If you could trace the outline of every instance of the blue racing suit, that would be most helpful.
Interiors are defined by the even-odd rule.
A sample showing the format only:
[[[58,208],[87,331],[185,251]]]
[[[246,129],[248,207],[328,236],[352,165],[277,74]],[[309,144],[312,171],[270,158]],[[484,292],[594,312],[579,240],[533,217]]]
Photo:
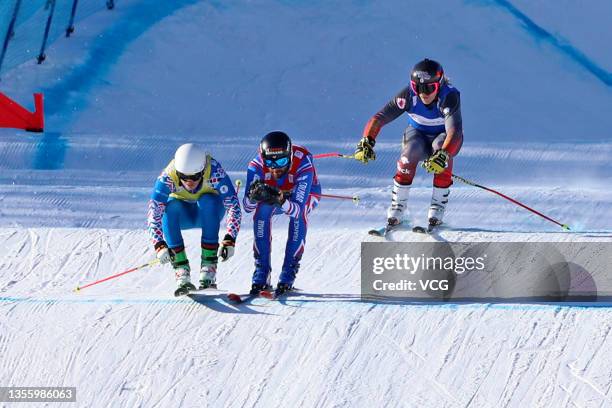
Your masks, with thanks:
[[[241,212],[239,201],[231,180],[218,161],[209,156],[201,183],[193,191],[189,191],[180,183],[173,160],[157,179],[148,206],[148,216],[147,220],[149,235],[156,249],[164,243],[176,252],[184,248],[184,243],[180,229],[202,228],[201,240],[202,248],[213,250],[218,247],[218,238],[220,223],[227,211],[228,216],[226,233],[235,241],[240,228]]]

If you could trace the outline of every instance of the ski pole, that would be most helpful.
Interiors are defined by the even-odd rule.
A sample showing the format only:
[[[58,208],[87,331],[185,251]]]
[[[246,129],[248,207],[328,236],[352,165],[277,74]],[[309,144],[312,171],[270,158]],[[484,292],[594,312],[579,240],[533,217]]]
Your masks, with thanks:
[[[237,196],[240,190],[241,185],[242,187],[242,181],[239,179],[238,178],[235,182],[236,188],[236,194]]]
[[[139,266],[114,275],[110,276],[82,286],[77,286],[73,291],[78,292],[83,289],[103,282],[110,280],[129,273],[136,271],[143,268],[148,267],[155,265],[159,263],[159,259],[157,258],[145,264]]]
[[[41,64],[46,58],[45,51],[46,49],[51,26],[55,10],[56,0],[49,0],[45,6],[45,10],[50,7],[50,10],[45,28],[43,40],[41,47],[40,52],[37,58],[38,64]]]
[[[493,189],[476,183],[454,174],[450,174],[452,178],[459,181],[472,186],[477,187],[498,195],[508,200],[513,203],[518,205],[531,212],[551,222],[560,226],[565,230],[570,230],[570,228],[567,224],[563,224],[535,210],[520,202],[497,191]]]
[[[335,152],[331,152],[333,153],[326,153],[314,155],[313,158],[320,159],[320,158],[337,157],[341,158],[354,159],[354,155],[347,155]]]
[[[75,31],[74,22],[77,9],[78,5],[78,0],[73,0],[73,1],[70,18],[68,26],[66,29],[65,36],[68,37]]]
[[[352,200],[356,205],[359,203],[360,199],[358,195],[348,196],[339,195],[325,194],[320,194],[320,197],[331,198],[348,200]]]

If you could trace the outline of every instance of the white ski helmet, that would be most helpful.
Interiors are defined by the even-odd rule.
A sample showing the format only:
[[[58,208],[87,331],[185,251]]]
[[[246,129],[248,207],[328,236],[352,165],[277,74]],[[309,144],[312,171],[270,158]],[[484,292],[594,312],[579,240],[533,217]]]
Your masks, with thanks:
[[[184,175],[194,175],[202,172],[207,164],[207,152],[199,146],[191,143],[181,145],[176,151],[174,158],[174,164],[176,171]]]

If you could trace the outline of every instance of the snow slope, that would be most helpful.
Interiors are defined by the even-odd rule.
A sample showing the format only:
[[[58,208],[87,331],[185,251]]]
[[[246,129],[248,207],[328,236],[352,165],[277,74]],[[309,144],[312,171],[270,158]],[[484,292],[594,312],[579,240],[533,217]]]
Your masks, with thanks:
[[[158,268],[137,272],[108,283],[83,290],[78,296],[69,292],[77,282],[90,281],[131,265],[146,263],[151,256],[146,247],[147,238],[141,230],[57,229],[2,229],[0,239],[10,255],[2,260],[2,269],[11,271],[0,280],[1,369],[2,384],[60,384],[77,386],[79,406],[266,406],[415,406],[484,407],[511,406],[608,406],[610,396],[610,308],[532,304],[515,305],[485,304],[409,305],[391,302],[359,301],[359,264],[357,231],[342,229],[312,231],[299,282],[303,294],[284,303],[256,300],[251,304],[231,306],[220,295],[176,300],[167,294],[172,284],[172,272]],[[252,264],[248,239],[238,244],[236,257],[221,267],[220,288],[247,288]],[[535,239],[531,234],[504,236],[509,240]],[[195,246],[199,236],[189,232],[186,239]],[[567,240],[568,234],[546,238]]]
[[[580,24],[562,19],[561,13],[584,13],[580,5],[553,2],[449,1],[442,8],[417,11],[410,1],[229,1],[225,2],[125,0],[112,12],[97,13],[80,22],[75,38],[54,42],[42,67],[25,64],[2,75],[1,91],[27,102],[35,90],[46,92],[47,132],[42,136],[0,131],[0,279],[0,385],[76,385],[79,406],[329,406],[490,407],[607,406],[611,404],[611,314],[609,305],[525,304],[410,304],[360,301],[360,242],[370,240],[365,231],[383,220],[404,120],[400,119],[384,129],[376,146],[378,159],[368,166],[334,158],[316,162],[325,192],[361,196],[361,205],[326,199],[311,217],[308,243],[297,284],[304,292],[284,304],[257,300],[250,305],[230,306],[220,294],[194,300],[172,298],[172,272],[162,266],[139,271],[75,294],[74,287],[149,261],[153,255],[144,229],[146,204],[153,182],[178,145],[190,140],[204,143],[234,178],[241,178],[262,134],[280,127],[315,153],[352,150],[367,119],[404,85],[410,66],[425,55],[440,59],[462,94],[466,139],[455,173],[498,189],[570,225],[574,233],[559,233],[556,227],[482,190],[455,185],[447,217],[450,228],[433,238],[454,241],[611,241],[612,219],[610,116],[609,56],[585,39],[611,35],[604,24]],[[252,271],[252,222],[246,216],[234,258],[220,268],[220,288],[246,291]],[[430,177],[419,173],[410,202],[412,223],[423,223],[430,193]],[[274,270],[278,272],[286,220],[277,220],[274,232]],[[590,3],[591,15],[601,18],[612,11],[607,1]],[[399,241],[431,239],[400,230],[391,237]],[[197,233],[187,232],[191,260],[197,259]],[[446,23],[431,31],[433,20]]]

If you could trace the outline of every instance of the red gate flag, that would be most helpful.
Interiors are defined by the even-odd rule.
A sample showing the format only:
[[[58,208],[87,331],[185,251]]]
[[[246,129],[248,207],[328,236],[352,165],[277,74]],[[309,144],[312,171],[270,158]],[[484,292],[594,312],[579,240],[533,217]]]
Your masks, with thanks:
[[[4,94],[0,92],[0,128],[10,128],[23,129],[32,132],[43,132],[44,127],[43,98],[43,94],[39,93],[34,94],[35,112],[33,113],[24,108]]]

